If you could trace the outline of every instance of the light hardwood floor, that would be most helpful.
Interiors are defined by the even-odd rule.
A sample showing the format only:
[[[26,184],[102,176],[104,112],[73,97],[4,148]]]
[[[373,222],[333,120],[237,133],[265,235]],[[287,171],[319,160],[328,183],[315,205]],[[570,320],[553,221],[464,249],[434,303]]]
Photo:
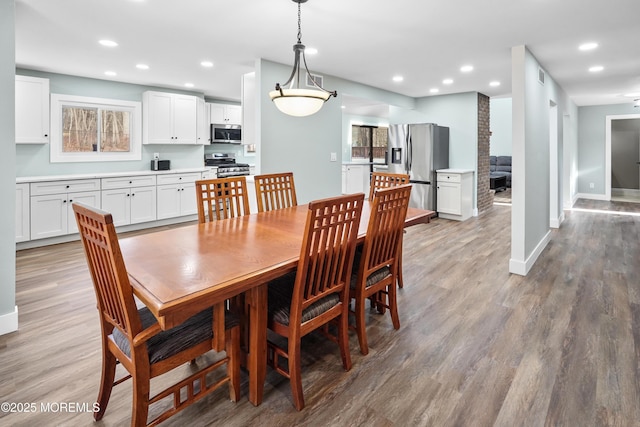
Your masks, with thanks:
[[[302,379],[307,407],[299,413],[292,406],[289,382],[269,370],[263,405],[254,408],[247,400],[247,376],[243,373],[242,398],[238,404],[229,402],[225,391],[217,392],[163,424],[169,426],[289,426],[298,425],[311,426],[640,426],[640,216],[570,211],[560,229],[552,231],[551,242],[526,278],[509,274],[510,240],[510,206],[494,206],[489,212],[462,223],[440,219],[408,229],[404,245],[405,287],[398,292],[401,329],[394,332],[389,317],[368,312],[369,356],[360,355],[355,334],[351,332],[352,371],[343,372],[337,346],[318,335],[303,340]],[[131,383],[115,386],[104,420],[94,424],[90,413],[40,411],[42,403],[73,402],[91,404],[96,398],[99,381],[100,358],[98,321],[93,292],[80,242],[23,251],[17,255],[17,303],[19,307],[20,331],[0,337],[0,402],[37,403],[36,413],[0,413],[0,425],[127,426],[131,408]]]

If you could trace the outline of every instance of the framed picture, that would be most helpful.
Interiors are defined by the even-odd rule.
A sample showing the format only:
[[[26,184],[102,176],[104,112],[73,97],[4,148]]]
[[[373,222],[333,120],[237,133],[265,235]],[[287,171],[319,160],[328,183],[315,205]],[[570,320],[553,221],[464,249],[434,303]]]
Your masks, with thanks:
[[[316,81],[315,82],[318,86],[323,87],[323,77],[319,75],[311,74],[311,77],[308,73],[306,79],[306,85],[309,87],[315,87],[315,86],[312,81]]]

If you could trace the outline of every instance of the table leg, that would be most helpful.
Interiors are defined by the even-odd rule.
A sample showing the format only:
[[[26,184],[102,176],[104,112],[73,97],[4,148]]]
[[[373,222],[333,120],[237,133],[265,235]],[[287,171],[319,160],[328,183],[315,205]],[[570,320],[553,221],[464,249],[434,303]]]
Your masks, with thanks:
[[[267,353],[267,284],[252,288],[247,294],[249,309],[249,352],[248,359],[249,381],[249,401],[257,406],[261,404],[263,397],[264,386],[266,375]]]

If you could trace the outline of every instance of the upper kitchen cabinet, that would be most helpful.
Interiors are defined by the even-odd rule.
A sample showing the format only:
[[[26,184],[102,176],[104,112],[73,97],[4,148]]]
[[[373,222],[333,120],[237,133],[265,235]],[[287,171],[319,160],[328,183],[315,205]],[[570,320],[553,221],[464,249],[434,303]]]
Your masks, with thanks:
[[[211,103],[209,104],[210,118],[210,123],[219,124],[242,125],[242,107],[237,105]]]
[[[143,93],[143,144],[198,144],[197,119],[197,97],[193,96],[160,92],[148,91]]]
[[[209,123],[206,105],[205,101],[201,98],[197,98],[197,143],[202,145],[209,143],[210,132]]]
[[[40,144],[49,142],[49,79],[15,75],[15,142],[21,144]]]

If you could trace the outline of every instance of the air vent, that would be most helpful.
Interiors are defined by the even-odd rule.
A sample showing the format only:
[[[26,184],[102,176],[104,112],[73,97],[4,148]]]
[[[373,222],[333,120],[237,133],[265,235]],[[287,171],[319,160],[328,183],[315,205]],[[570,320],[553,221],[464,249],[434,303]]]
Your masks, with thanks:
[[[323,76],[318,75],[314,74],[311,74],[311,76],[307,75],[306,80],[306,85],[309,87],[316,87],[313,83],[314,80],[318,86],[323,87]]]
[[[545,81],[545,73],[543,69],[541,68],[539,68],[538,73],[538,80],[540,84],[544,85]]]

